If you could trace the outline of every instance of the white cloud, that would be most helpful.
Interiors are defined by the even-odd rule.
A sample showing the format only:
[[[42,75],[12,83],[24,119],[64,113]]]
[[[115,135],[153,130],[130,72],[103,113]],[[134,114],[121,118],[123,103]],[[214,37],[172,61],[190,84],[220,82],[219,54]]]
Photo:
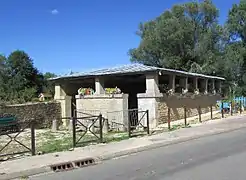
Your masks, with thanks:
[[[56,15],[60,12],[56,9],[52,9],[54,10],[51,10],[51,14],[54,15]]]

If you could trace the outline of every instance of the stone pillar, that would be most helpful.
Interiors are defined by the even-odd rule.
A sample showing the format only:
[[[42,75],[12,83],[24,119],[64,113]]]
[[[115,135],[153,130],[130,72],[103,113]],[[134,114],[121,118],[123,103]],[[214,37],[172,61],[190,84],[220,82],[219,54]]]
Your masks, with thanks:
[[[72,108],[71,101],[72,97],[71,96],[67,96],[65,91],[64,90],[61,85],[55,85],[55,95],[54,99],[58,102],[60,102],[61,108],[61,117],[64,118],[71,117],[72,115]],[[62,122],[63,120],[63,125],[67,127],[69,124],[69,120],[63,119]]]
[[[172,74],[170,74],[169,77],[169,89],[173,89],[174,92],[175,90],[175,84],[176,86],[175,81],[176,76]]]
[[[198,78],[196,76],[193,80],[194,91],[196,89],[198,89]]]
[[[150,128],[154,128],[157,127],[158,123],[158,101],[160,97],[158,97],[158,95],[151,95],[146,93],[142,93],[144,94],[138,94],[138,109],[144,111],[149,110],[149,118]],[[143,124],[144,124],[146,127],[147,123],[145,120]],[[160,96],[160,93],[159,95]]]
[[[61,85],[55,85],[55,94],[54,99],[60,99],[61,96],[65,96],[66,94],[64,90]]]
[[[202,79],[201,83],[202,82],[201,84],[202,88],[203,91],[201,92],[207,92],[208,90],[208,79]]]
[[[154,95],[160,93],[159,88],[159,81],[158,74],[154,73],[156,74],[150,74],[146,75],[146,94],[150,94]]]
[[[95,94],[105,94],[104,85],[104,79],[102,78],[95,78]]]

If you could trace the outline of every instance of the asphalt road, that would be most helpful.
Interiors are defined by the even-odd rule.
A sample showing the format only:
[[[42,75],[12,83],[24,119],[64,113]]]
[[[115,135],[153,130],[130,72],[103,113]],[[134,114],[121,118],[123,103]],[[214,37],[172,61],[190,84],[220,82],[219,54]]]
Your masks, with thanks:
[[[246,129],[242,129],[236,131],[207,137],[178,144],[147,151],[124,157],[117,159],[106,161],[98,165],[61,173],[53,173],[30,178],[33,180],[92,180],[209,180],[246,180]]]

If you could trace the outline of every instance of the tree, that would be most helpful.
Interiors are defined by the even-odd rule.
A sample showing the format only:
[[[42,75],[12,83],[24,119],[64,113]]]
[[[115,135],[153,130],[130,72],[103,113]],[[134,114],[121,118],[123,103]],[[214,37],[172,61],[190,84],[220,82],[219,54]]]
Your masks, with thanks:
[[[241,0],[239,4],[234,4],[229,12],[227,23],[227,27],[230,33],[230,37],[232,41],[241,41],[244,43],[246,43],[246,23],[245,25],[246,19],[246,0]]]
[[[2,100],[9,101],[24,102],[32,100],[32,98],[37,97],[37,94],[41,91],[44,84],[44,78],[42,74],[34,67],[32,59],[28,56],[28,54],[23,51],[18,50],[13,52],[7,57],[8,58],[1,56],[1,60],[4,73],[2,73],[2,76],[0,84],[2,87],[0,92],[0,96]]]
[[[236,74],[237,75],[232,78],[232,81],[235,85],[235,91],[239,94],[241,94],[246,95],[246,63],[246,0],[241,0],[239,4],[234,4],[229,12],[228,19],[225,26],[227,29],[229,33],[227,49],[228,49],[227,54],[227,59],[230,58],[233,65],[234,66],[230,66],[235,68],[232,74]]]
[[[51,78],[53,78],[57,76],[56,74],[50,72],[46,72],[44,75],[45,83],[43,90],[43,91],[52,95],[53,97],[55,93],[55,91],[54,82],[48,80]]]
[[[141,37],[141,41],[139,47],[130,50],[129,53],[131,57],[131,61],[159,67],[163,67],[194,72],[210,74],[216,73],[217,69],[214,68],[217,62],[221,60],[222,39],[223,29],[218,23],[219,12],[210,0],[205,0],[202,2],[191,2],[173,6],[170,11],[166,11],[154,20],[144,23],[140,23],[139,30],[137,34]]]
[[[2,55],[0,55],[0,99],[2,100],[4,96],[6,89],[6,83],[7,79],[6,72],[6,57]]]

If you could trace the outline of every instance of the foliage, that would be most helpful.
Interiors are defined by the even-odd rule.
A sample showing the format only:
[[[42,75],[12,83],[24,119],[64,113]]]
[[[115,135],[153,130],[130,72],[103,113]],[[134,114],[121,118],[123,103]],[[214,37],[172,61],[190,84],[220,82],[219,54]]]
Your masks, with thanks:
[[[0,99],[5,102],[22,103],[30,101],[43,91],[44,87],[50,87],[44,75],[37,70],[33,65],[33,61],[28,54],[23,51],[18,50],[13,52],[7,57],[1,55],[0,58]]]
[[[44,82],[43,91],[53,96],[51,97],[54,97],[55,93],[55,85],[53,81],[47,81],[51,78],[57,77],[56,76],[56,74],[48,72],[47,71],[44,75]]]
[[[230,87],[231,90],[237,94],[245,95],[246,85],[245,87],[246,79],[245,71],[246,65],[246,21],[246,0],[242,0],[239,4],[234,4],[229,13],[228,20],[223,26],[218,23],[219,14],[218,10],[211,0],[205,0],[200,2],[198,1],[175,5],[171,9],[164,12],[158,17],[153,20],[144,23],[140,23],[137,34],[142,39],[138,47],[129,50],[129,54],[132,62],[142,63],[146,65],[169,68],[213,75],[222,76],[227,79],[225,86],[226,88]]]
[[[195,72],[212,74],[214,69],[207,68],[215,63],[216,55],[219,53],[220,41],[222,33],[222,27],[217,23],[218,19],[218,11],[211,1],[205,1],[201,3],[197,2],[191,2],[173,6],[171,10],[165,12],[154,20],[145,23],[141,23],[138,34],[142,40],[138,48],[130,50],[131,60],[144,63],[145,64],[176,69]]]

